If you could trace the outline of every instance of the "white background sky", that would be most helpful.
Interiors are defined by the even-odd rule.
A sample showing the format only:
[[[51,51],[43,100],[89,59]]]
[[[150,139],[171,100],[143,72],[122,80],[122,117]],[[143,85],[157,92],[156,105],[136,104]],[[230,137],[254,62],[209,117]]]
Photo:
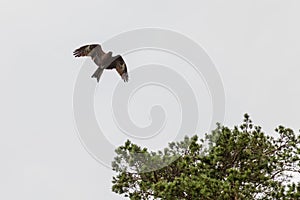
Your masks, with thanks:
[[[222,78],[226,96],[226,109],[225,124],[230,126],[241,122],[243,113],[248,112],[255,123],[262,125],[265,131],[272,131],[277,125],[282,124],[297,130],[300,128],[300,82],[299,75],[300,30],[299,26],[300,12],[300,2],[296,0],[252,0],[202,1],[198,0],[190,1],[162,0],[142,1],[138,0],[122,1],[66,1],[48,0],[44,1],[32,0],[23,1],[11,0],[2,0],[0,4],[0,20],[1,38],[0,58],[1,124],[0,155],[2,159],[0,166],[0,199],[18,199],[39,200],[67,199],[78,200],[123,199],[111,192],[111,179],[113,172],[101,165],[88,154],[82,146],[77,136],[73,119],[72,102],[73,87],[83,60],[72,58],[72,50],[85,43],[96,42],[100,43],[121,32],[144,27],[159,27],[174,30],[191,38],[204,48],[215,64]]]

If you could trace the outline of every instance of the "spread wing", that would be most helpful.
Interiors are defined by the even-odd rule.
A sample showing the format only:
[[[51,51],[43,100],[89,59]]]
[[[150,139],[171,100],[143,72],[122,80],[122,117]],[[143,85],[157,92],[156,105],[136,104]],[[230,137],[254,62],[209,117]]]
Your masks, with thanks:
[[[102,56],[105,54],[102,49],[100,45],[98,44],[89,44],[91,45],[86,45],[79,48],[74,51],[73,54],[75,57],[90,56],[95,63],[96,65],[101,66],[102,59],[101,61]]]
[[[118,55],[111,58],[113,59],[111,61],[106,68],[107,69],[116,69],[119,74],[124,81],[125,82],[127,82],[129,77],[128,76],[127,67],[125,62],[122,57],[123,56]]]

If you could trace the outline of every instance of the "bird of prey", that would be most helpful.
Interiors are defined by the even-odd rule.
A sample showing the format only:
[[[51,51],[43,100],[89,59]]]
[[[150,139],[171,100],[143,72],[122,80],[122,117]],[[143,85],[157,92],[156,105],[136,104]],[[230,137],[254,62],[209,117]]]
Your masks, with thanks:
[[[97,69],[92,76],[92,78],[96,78],[98,83],[102,74],[105,69],[108,70],[116,69],[116,70],[124,81],[125,82],[129,81],[128,80],[128,75],[127,68],[126,64],[121,55],[112,56],[112,52],[105,53],[102,49],[101,45],[97,44],[89,44],[91,45],[86,45],[79,48],[74,51],[73,54],[76,57],[89,56],[94,62],[98,67]]]

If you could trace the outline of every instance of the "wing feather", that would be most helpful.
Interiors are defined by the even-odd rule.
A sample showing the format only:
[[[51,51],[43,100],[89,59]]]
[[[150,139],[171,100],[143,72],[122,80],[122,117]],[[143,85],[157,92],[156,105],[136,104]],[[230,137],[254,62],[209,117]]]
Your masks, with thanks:
[[[116,70],[124,81],[125,82],[127,82],[129,77],[128,76],[127,67],[125,62],[123,58],[121,57],[123,56],[118,55],[113,57],[112,58],[112,59],[108,65],[109,66],[105,68],[108,69],[116,69]]]
[[[89,44],[91,45],[86,45],[79,48],[74,51],[73,54],[76,57],[90,56],[95,63],[96,64],[99,66],[100,66],[102,61],[101,59],[105,53],[104,51],[103,53],[102,47],[98,44]]]

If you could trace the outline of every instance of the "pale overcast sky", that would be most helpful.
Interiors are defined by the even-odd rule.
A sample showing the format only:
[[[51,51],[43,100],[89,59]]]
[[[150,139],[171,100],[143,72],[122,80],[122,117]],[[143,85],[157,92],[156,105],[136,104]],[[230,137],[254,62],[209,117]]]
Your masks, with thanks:
[[[78,136],[73,114],[73,93],[76,80],[85,59],[73,59],[72,50],[86,43],[101,43],[122,32],[145,27],[156,27],[175,31],[188,37],[198,43],[212,60],[222,79],[225,95],[225,124],[230,126],[240,123],[245,112],[250,114],[254,122],[261,125],[265,131],[271,132],[277,125],[282,124],[292,128],[296,131],[300,128],[300,80],[299,76],[300,72],[300,30],[299,26],[300,12],[300,2],[296,0],[245,0],[209,1],[195,0],[191,1],[165,0],[142,1],[138,0],[122,1],[94,1],[90,0],[84,1],[30,0],[26,1],[2,0],[0,8],[1,46],[0,50],[1,110],[1,128],[0,155],[2,159],[0,167],[0,199],[15,200],[19,199],[38,200],[62,200],[66,199],[79,200],[124,199],[111,192],[111,178],[114,174],[110,169],[103,166],[92,157],[82,145]],[[129,70],[138,56],[139,65],[143,62],[143,56],[138,53],[127,56]],[[111,73],[103,73],[103,82],[114,84],[119,77]],[[101,81],[95,95],[95,99],[101,99]],[[104,124],[107,135],[114,135],[115,131],[109,132],[110,127]],[[131,114],[143,119],[140,113],[133,110]],[[112,143],[115,138],[107,136]],[[104,116],[98,113],[98,119]],[[123,143],[122,139],[114,143]],[[164,92],[157,90],[163,96]],[[201,113],[204,119],[206,113]],[[149,55],[147,62],[152,59]]]

